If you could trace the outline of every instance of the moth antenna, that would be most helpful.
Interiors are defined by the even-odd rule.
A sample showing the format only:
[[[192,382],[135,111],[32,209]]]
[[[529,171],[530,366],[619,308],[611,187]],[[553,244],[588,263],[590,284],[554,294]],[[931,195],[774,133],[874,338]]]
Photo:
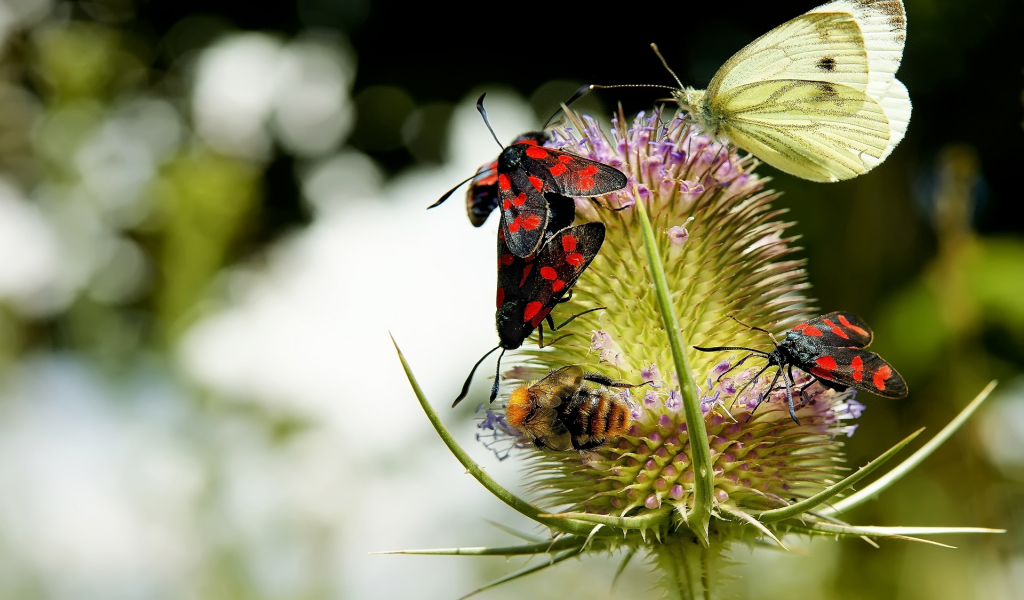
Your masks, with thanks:
[[[457,189],[477,176],[480,173],[477,173],[465,179],[452,188],[447,192],[438,200],[433,204],[427,207],[428,210],[438,206],[447,200]]]
[[[729,319],[730,318],[739,324],[750,329],[762,332],[767,334],[770,338],[776,348],[778,348],[778,344],[776,339],[773,334],[769,331],[762,328],[752,326],[742,322],[737,319],[732,315],[728,315]]]
[[[504,146],[500,141],[494,131],[489,122],[486,111],[483,105],[483,103],[486,93],[481,95],[476,104],[477,108],[481,115],[488,129],[499,146],[504,150]]]
[[[559,114],[563,112],[564,107],[567,107],[587,93],[593,88],[589,85],[585,85],[576,90],[569,100],[559,107],[545,123],[542,129],[546,129]]]
[[[680,89],[684,88],[684,87],[681,81],[671,68],[669,66],[667,62],[660,52],[656,44],[652,42],[651,47],[655,53],[661,61],[663,65],[677,82]]]
[[[500,384],[500,365],[501,359],[505,352],[504,347],[497,360],[496,370],[494,383],[493,383],[489,398],[489,402],[492,403],[496,398],[499,390]]]
[[[452,404],[452,408],[455,408],[467,395],[474,375],[476,370],[483,361],[483,360],[500,347],[501,346],[496,346],[483,355],[475,364],[472,368],[465,382],[459,395]],[[499,365],[500,363],[500,357],[499,359]]]

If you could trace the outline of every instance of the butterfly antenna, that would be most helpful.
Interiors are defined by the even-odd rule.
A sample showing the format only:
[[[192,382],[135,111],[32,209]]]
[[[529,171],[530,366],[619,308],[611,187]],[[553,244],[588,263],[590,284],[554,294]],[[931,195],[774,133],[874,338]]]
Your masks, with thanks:
[[[476,370],[483,361],[483,360],[500,347],[501,346],[496,346],[483,355],[476,363],[471,370],[465,382],[459,395],[452,404],[452,408],[455,408],[467,395],[474,375]]]
[[[489,402],[493,403],[497,396],[499,390],[500,382],[500,363],[501,359],[504,355],[505,349],[502,349],[502,351],[499,355],[497,362],[494,383],[493,383],[489,398]]]
[[[678,89],[670,86],[652,84],[632,84],[610,85],[602,85],[594,84],[589,86],[589,90],[598,89],[634,88],[654,88],[675,90]]]
[[[486,111],[483,105],[484,99],[487,93],[483,93],[480,97],[476,103],[477,109],[480,113],[489,131],[491,132],[492,136],[501,148],[504,150],[504,146],[499,140],[489,122]]]
[[[584,85],[577,90],[570,98],[570,99],[557,109],[545,123],[542,129],[546,129],[551,123],[564,109],[563,107],[567,107],[587,93],[593,88],[589,85]]]
[[[661,61],[663,65],[677,82],[680,89],[684,88],[684,87],[681,81],[671,68],[669,66],[667,62],[660,52],[656,44],[652,42],[651,47],[655,53]]]

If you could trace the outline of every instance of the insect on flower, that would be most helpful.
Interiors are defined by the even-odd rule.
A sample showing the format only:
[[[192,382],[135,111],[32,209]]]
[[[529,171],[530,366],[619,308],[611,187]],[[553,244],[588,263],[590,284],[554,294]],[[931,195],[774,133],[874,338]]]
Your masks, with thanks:
[[[467,214],[471,223],[475,227],[481,227],[499,203],[498,182],[498,159],[483,165],[478,169],[476,175],[471,179],[466,199]],[[549,133],[542,131],[522,133],[511,144],[524,144],[534,146],[542,145],[549,140]]]
[[[808,180],[824,182],[846,180],[867,172],[885,160],[904,137],[913,110],[906,87],[894,77],[901,61],[906,35],[906,17],[902,0],[834,0],[780,25],[744,47],[721,66],[705,91],[684,86],[652,43],[661,60],[680,86],[672,89],[672,96],[706,131],[735,144],[782,171]],[[662,87],[666,86],[593,86],[598,87]]]
[[[496,398],[499,388],[501,355],[507,350],[519,348],[534,330],[539,328],[538,343],[543,348],[543,321],[553,331],[557,331],[579,316],[603,308],[599,307],[578,313],[556,326],[549,314],[554,306],[571,298],[571,288],[597,255],[604,240],[605,226],[601,223],[586,223],[578,226],[564,228],[545,236],[545,242],[538,253],[522,258],[511,253],[502,230],[498,231],[498,279],[495,320],[500,343],[485,354],[473,367],[460,394],[453,403],[453,408],[466,396],[476,369],[488,355],[501,347],[502,352],[497,361],[495,380],[490,393],[491,403]],[[554,208],[552,226],[574,221],[575,208],[571,198],[550,196]]]
[[[775,388],[777,381],[781,376],[786,389],[789,412],[795,423],[800,424],[795,414],[792,385],[793,379],[792,367],[796,366],[814,378],[796,392],[800,394],[816,381],[827,388],[842,391],[850,387],[894,399],[904,398],[908,392],[905,381],[889,364],[875,353],[862,349],[871,343],[873,335],[867,324],[851,313],[836,311],[797,325],[789,330],[781,343],[769,331],[755,327],[749,328],[769,334],[775,349],[769,353],[746,347],[693,347],[702,352],[741,350],[750,352],[719,376],[719,380],[752,356],[767,358],[767,364],[737,392],[736,396],[773,366],[778,368],[771,384],[759,400],[763,402]]]
[[[622,189],[626,186],[627,178],[622,172],[610,166],[564,151],[543,147],[522,137],[517,142],[503,149],[496,162],[496,188],[502,211],[501,227],[510,252],[517,257],[526,257],[538,251],[544,240],[550,216],[544,193],[553,193],[570,197],[594,197]],[[477,107],[496,142],[498,138],[489,124],[483,105],[485,94],[478,99]],[[461,182],[427,209],[440,205],[461,185],[479,176],[479,170],[476,175]],[[489,196],[481,196],[479,207],[474,204],[475,200],[469,198],[471,213],[475,207],[485,211]]]
[[[599,374],[585,372],[581,366],[573,365],[554,370],[538,382],[519,388],[512,392],[506,411],[506,422],[521,432],[538,447],[559,451],[592,449],[602,445],[609,439],[624,434],[629,428],[631,421],[630,407],[624,399],[611,392],[608,388],[632,388],[644,385],[619,382]],[[589,386],[584,382],[592,382],[598,386]]]

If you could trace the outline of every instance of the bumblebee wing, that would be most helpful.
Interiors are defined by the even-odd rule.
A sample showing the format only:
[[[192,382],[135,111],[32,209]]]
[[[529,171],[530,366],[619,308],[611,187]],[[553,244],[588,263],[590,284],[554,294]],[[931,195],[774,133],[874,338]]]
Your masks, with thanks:
[[[573,449],[571,435],[558,416],[554,408],[539,408],[527,423],[527,425],[538,441],[551,450],[566,451]]]
[[[580,366],[572,365],[552,371],[543,379],[531,387],[537,406],[554,408],[560,405],[563,398],[572,395],[583,383],[584,371]]]

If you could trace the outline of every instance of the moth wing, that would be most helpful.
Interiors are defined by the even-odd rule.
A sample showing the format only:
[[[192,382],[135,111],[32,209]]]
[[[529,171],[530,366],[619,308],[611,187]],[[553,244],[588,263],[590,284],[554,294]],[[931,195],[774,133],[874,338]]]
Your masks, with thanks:
[[[499,172],[499,190],[502,207],[502,217],[501,224],[507,245],[513,254],[520,257],[525,257],[535,252],[542,242],[549,218],[547,203],[541,191],[542,187],[532,183],[524,170],[519,169],[510,173]],[[503,177],[507,178],[507,184],[503,184]]]
[[[791,174],[814,181],[835,181],[851,178],[863,173],[879,162],[889,146],[890,126],[882,106],[868,95],[851,87],[823,82],[784,80],[748,84],[725,92],[714,99],[713,110],[721,116],[721,128],[729,139],[774,167]]]
[[[624,188],[627,183],[627,178],[623,173],[614,167],[567,152],[548,148],[535,147],[527,150],[526,154],[530,159],[527,163],[527,169],[531,175],[544,182],[545,188],[565,196],[580,197],[600,196]]]
[[[709,85],[707,94],[712,103],[718,94],[752,83],[782,80],[822,81],[847,86],[865,93],[869,86],[869,61],[860,27],[854,15],[849,12],[807,13],[788,21],[758,38],[731,57],[718,71]]]
[[[837,311],[810,320],[794,327],[792,331],[798,331],[809,337],[817,339],[822,345],[832,347],[851,347],[862,348],[868,346],[872,341],[873,333],[867,324],[857,316],[847,312]]]
[[[884,397],[896,399],[906,397],[908,390],[905,381],[886,361],[876,354],[869,351],[856,348],[833,348],[827,355],[818,358],[814,367],[810,369],[810,373],[823,379],[872,393]]]
[[[528,322],[536,328],[548,314],[557,302],[575,283],[583,272],[597,255],[604,240],[605,226],[601,223],[594,222],[566,228],[556,233],[545,243],[534,262],[528,285],[530,289],[526,291],[527,299],[523,316],[524,322]]]
[[[466,196],[466,203],[467,213],[471,223],[475,227],[480,227],[498,205],[499,199],[497,184],[497,161],[479,167],[476,176],[471,180]]]

